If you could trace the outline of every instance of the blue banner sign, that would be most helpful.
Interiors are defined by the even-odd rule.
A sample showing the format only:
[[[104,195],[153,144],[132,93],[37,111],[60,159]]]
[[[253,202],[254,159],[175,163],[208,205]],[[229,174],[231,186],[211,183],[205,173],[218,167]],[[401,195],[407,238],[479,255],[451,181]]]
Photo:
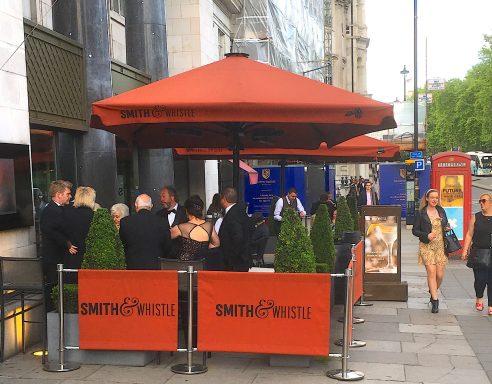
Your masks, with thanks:
[[[414,152],[410,152],[410,159],[422,159],[423,157],[423,152],[421,151],[412,151]]]
[[[258,173],[258,184],[250,185],[247,179],[249,177],[245,175],[245,200],[248,207],[248,214],[252,214],[256,212],[260,212],[266,217],[268,216],[273,196],[280,196],[280,191],[281,167],[277,166],[265,166],[263,167],[253,167]],[[285,182],[284,186],[285,194],[291,186],[297,188],[298,197],[306,209],[310,209],[305,204],[305,181],[304,166],[287,166],[285,169]]]
[[[401,205],[401,216],[406,218],[406,194],[405,171],[405,164],[380,164],[379,167],[380,178],[379,182],[380,186],[380,205]]]

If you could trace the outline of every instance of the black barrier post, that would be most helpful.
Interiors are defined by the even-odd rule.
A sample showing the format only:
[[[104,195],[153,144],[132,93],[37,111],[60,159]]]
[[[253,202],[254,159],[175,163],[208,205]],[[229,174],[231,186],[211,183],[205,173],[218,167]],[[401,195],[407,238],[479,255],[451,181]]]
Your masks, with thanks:
[[[193,345],[193,279],[195,272],[192,266],[188,266],[187,274],[188,278],[188,313],[187,336],[187,340],[188,340],[186,352],[187,352],[187,363],[178,364],[171,367],[171,371],[175,373],[188,375],[204,373],[209,370],[205,364],[206,361],[204,356],[203,364],[193,364],[193,354],[194,350]]]
[[[352,313],[353,291],[353,270],[349,268],[345,270],[346,282],[346,295],[344,316],[345,318],[343,330],[342,361],[342,368],[328,371],[326,375],[331,378],[343,381],[356,381],[364,378],[364,372],[348,370],[348,362],[350,345],[349,342],[349,334],[352,327]]]
[[[63,268],[63,264],[57,264],[58,282],[58,287],[59,291],[58,296],[58,304],[59,326],[59,362],[49,362],[43,366],[43,370],[51,372],[66,372],[75,370],[80,368],[80,364],[69,362],[65,362],[65,358],[64,353],[65,349],[64,330],[64,308],[63,295],[64,297],[63,274],[64,270]]]
[[[356,262],[357,262],[355,255],[355,244],[352,244],[351,250],[352,256],[352,264],[353,278],[351,279],[352,291],[352,299],[354,294],[355,286],[355,273],[357,266]],[[349,340],[349,344],[351,348],[357,348],[366,346],[366,342],[359,340],[354,340],[352,334],[351,340]],[[343,346],[344,339],[340,339],[335,342],[335,345],[339,346]],[[359,319],[363,322],[356,322],[356,318],[352,316],[352,324],[364,323],[364,319]],[[345,305],[350,305],[352,312],[353,310],[353,298],[350,304],[346,301]]]

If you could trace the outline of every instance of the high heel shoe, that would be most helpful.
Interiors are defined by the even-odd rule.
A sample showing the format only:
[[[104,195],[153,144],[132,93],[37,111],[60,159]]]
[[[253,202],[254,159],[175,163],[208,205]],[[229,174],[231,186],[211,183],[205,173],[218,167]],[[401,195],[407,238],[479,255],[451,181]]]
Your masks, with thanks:
[[[485,308],[484,307],[483,303],[476,302],[475,307],[477,311],[481,311]]]
[[[437,299],[431,299],[432,308],[431,311],[433,313],[438,313],[439,311],[439,300]]]

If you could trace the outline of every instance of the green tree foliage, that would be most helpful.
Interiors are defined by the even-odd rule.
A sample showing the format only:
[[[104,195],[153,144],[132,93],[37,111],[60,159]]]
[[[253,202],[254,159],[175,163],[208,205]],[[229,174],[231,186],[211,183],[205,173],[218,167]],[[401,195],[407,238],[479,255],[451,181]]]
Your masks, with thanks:
[[[433,92],[433,101],[429,108],[427,136],[427,146],[429,154],[449,150],[453,147],[460,147],[462,151],[482,150],[488,152],[492,151],[492,36],[484,36],[485,44],[480,52],[480,62],[469,70],[464,80],[453,79],[446,83],[446,90]]]
[[[358,231],[360,230],[359,226],[360,218],[357,207],[357,202],[356,197],[352,196],[347,196],[347,202],[351,215],[354,225],[353,224],[353,229],[354,231]]]
[[[84,269],[113,270],[126,269],[124,253],[123,247],[116,228],[109,212],[107,209],[101,208],[94,212],[93,219],[86,240],[86,252],[83,259],[82,268]]]
[[[348,231],[352,231],[354,226],[353,220],[348,206],[346,198],[342,196],[338,199],[337,204],[337,215],[335,225],[335,241],[339,241],[342,237],[344,232]]]
[[[314,273],[316,270],[316,266],[313,248],[306,231],[294,209],[287,207],[283,213],[281,230],[279,236],[275,253],[275,260],[274,264],[276,272],[291,272]]]
[[[335,258],[335,249],[329,214],[326,204],[320,204],[318,209],[316,215],[310,234],[311,241],[313,248],[316,261],[316,271],[320,273],[330,272],[333,270]]]

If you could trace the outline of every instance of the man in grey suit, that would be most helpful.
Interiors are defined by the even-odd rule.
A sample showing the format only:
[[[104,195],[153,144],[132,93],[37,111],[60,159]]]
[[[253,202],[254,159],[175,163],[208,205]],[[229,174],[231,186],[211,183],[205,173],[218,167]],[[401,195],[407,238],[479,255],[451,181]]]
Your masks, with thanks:
[[[121,219],[119,233],[124,247],[127,269],[132,270],[147,270],[160,269],[159,258],[168,258],[171,251],[171,242],[169,226],[165,219],[150,212],[152,208],[152,200],[146,193],[138,196],[135,202],[136,213]]]

